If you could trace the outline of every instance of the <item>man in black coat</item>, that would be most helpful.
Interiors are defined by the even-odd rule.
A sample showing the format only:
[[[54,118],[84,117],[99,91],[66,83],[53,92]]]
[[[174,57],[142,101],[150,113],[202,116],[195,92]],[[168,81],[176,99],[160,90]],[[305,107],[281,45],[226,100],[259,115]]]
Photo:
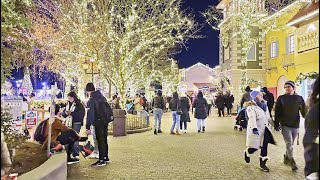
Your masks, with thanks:
[[[233,107],[234,100],[234,96],[231,94],[230,93],[228,90],[227,93],[225,97],[225,104],[227,109],[227,113],[231,118],[231,110]]]
[[[269,91],[268,91],[267,87],[263,87],[262,89],[265,94],[264,93],[263,99],[267,101],[267,104],[270,115],[270,117],[272,117],[272,113],[271,113],[275,102],[274,99],[274,95]]]
[[[197,96],[193,103],[193,108],[195,108],[195,114],[194,116],[197,120],[198,132],[205,132],[205,119],[207,118],[207,114],[208,104],[206,100],[203,96],[202,92],[200,91]]]
[[[221,117],[221,112],[224,118],[225,114],[224,116],[225,101],[225,98],[222,93],[223,92],[219,92],[219,93],[215,101],[216,107],[217,105],[219,117]]]

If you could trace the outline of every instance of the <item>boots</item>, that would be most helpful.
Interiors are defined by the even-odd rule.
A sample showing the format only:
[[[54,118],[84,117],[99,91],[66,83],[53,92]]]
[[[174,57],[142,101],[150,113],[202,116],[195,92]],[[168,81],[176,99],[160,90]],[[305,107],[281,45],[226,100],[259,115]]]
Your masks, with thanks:
[[[266,163],[269,158],[269,157],[264,156],[266,157],[264,157],[260,156],[260,169],[265,172],[269,172],[269,169],[266,165]]]
[[[298,168],[294,159],[292,159],[294,158],[290,159],[290,164],[292,171],[294,171],[298,170]]]
[[[157,134],[157,130],[155,128],[154,133],[156,136]]]
[[[288,154],[284,154],[284,163],[285,165],[289,165],[290,161],[290,160],[287,155]]]
[[[205,131],[205,127],[203,125],[202,130],[203,134]]]
[[[246,163],[250,163],[250,155],[248,151],[248,147],[244,152],[244,158],[246,162]]]

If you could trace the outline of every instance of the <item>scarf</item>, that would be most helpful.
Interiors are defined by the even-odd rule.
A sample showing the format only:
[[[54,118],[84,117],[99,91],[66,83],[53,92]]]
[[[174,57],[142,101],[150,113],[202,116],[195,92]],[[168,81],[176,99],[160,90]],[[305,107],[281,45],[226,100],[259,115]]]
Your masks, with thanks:
[[[263,102],[265,101],[255,101],[258,106],[266,112],[267,108],[267,104],[265,103]]]

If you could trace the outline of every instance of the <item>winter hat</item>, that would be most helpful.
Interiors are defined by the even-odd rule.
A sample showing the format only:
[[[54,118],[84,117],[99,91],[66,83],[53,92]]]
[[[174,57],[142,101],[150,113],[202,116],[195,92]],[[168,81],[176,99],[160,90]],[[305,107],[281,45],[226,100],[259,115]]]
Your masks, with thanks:
[[[88,83],[87,83],[86,87],[86,91],[95,91],[95,88],[92,82]]]
[[[295,83],[293,81],[289,80],[290,81],[285,82],[285,86],[286,84],[289,85],[294,89],[295,87]]]
[[[253,101],[254,100],[255,100],[258,94],[262,92],[261,91],[257,91],[255,90],[251,92],[250,95]]]

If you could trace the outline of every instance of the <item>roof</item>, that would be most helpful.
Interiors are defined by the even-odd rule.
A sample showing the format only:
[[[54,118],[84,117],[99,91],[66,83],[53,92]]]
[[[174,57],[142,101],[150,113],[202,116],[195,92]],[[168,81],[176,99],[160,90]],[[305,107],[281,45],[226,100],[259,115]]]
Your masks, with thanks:
[[[198,63],[195,64],[186,69],[186,71],[191,69],[196,66],[202,66],[208,68],[210,70],[214,70],[208,66],[203,64],[203,63],[198,62]]]
[[[319,1],[313,0],[304,7],[292,18],[291,18],[287,24],[289,26],[295,26],[302,22],[304,20],[308,20],[308,18],[311,18],[317,16],[318,13],[319,15]]]
[[[198,88],[202,88],[206,87],[211,88],[215,88],[214,84],[210,83],[192,83]]]

